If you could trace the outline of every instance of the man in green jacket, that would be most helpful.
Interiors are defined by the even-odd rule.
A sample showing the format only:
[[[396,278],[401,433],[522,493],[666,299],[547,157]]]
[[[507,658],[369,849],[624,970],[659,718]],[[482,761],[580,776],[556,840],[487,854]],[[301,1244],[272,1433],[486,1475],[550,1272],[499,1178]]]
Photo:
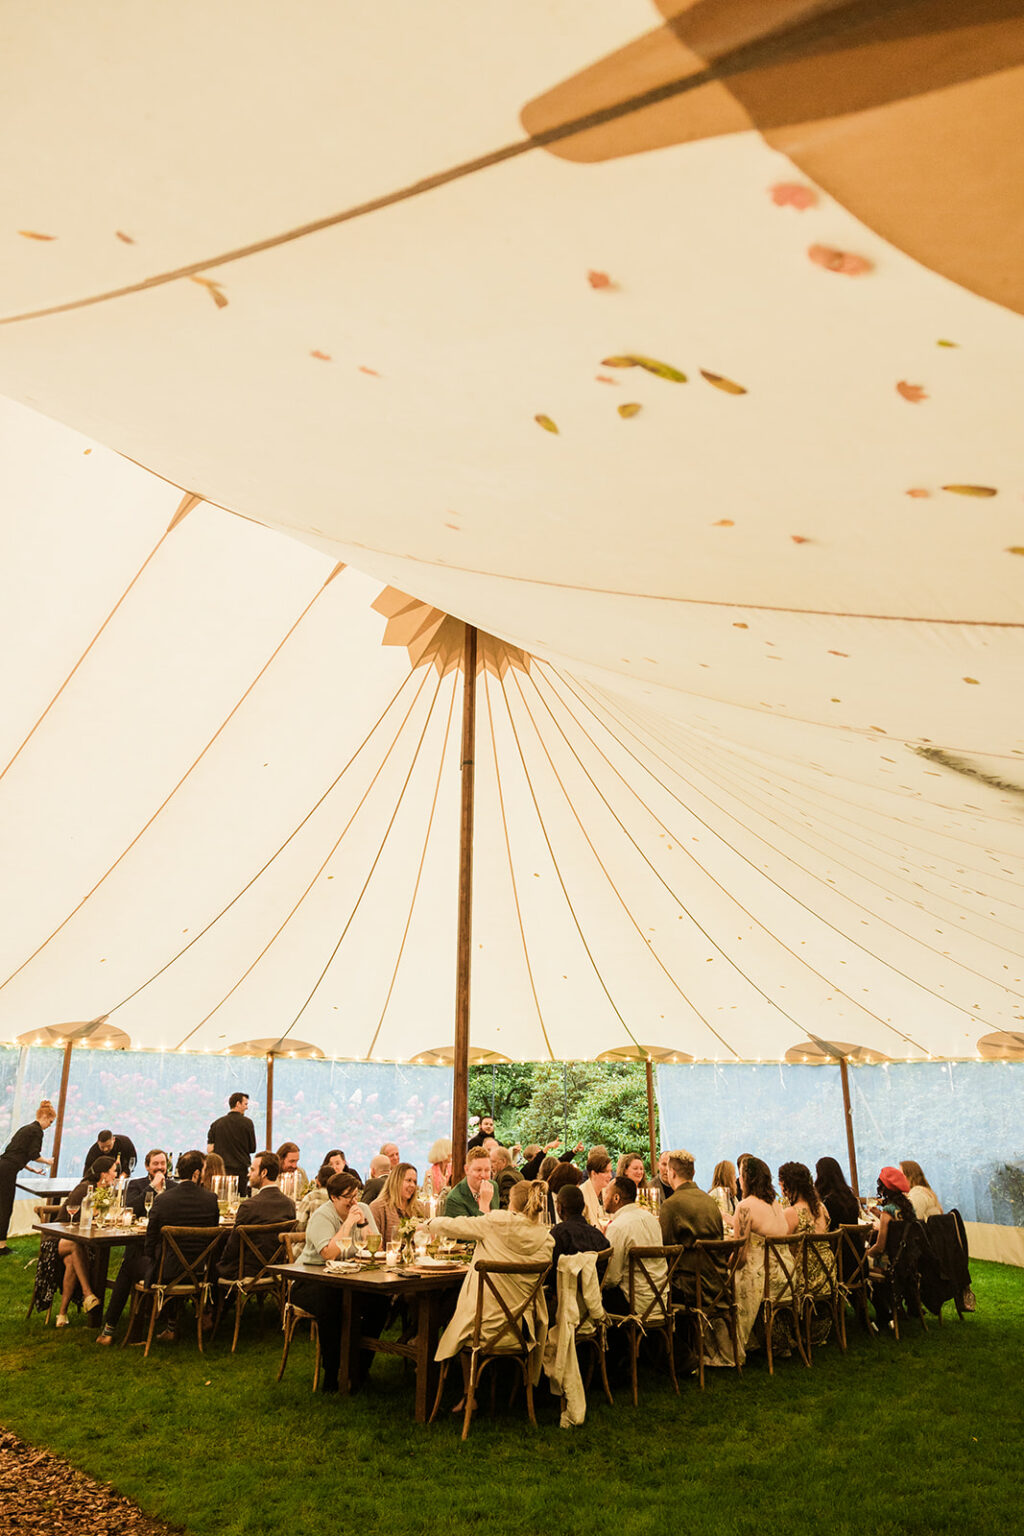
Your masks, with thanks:
[[[446,1217],[473,1217],[483,1215],[489,1210],[499,1209],[499,1193],[497,1184],[490,1179],[491,1162],[488,1151],[481,1147],[473,1147],[467,1152],[464,1178],[451,1189],[443,1210]]]

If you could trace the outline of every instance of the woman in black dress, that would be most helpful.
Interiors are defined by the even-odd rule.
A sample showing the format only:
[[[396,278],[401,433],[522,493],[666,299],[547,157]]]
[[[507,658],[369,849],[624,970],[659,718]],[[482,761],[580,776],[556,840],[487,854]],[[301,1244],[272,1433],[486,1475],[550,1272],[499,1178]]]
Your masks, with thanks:
[[[16,1131],[0,1156],[0,1257],[11,1252],[6,1242],[15,1196],[17,1177],[31,1162],[35,1161],[52,1166],[52,1160],[41,1156],[44,1132],[52,1125],[56,1117],[55,1111],[49,1100],[43,1100],[37,1110],[35,1119]]]

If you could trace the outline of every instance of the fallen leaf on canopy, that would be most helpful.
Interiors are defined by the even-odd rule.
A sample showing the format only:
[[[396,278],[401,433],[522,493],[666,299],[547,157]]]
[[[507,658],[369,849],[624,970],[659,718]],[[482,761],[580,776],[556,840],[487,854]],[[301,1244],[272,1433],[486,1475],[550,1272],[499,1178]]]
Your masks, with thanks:
[[[229,301],[218,282],[195,275],[190,275],[190,280],[206,289],[210,294],[218,308],[227,307]]]
[[[923,386],[906,382],[901,380],[896,386],[897,392],[906,400],[911,403],[918,403],[929,398]]]
[[[942,486],[942,490],[959,495],[978,497],[993,497],[998,493],[995,488],[977,485],[963,484],[950,484]]]
[[[595,377],[596,381],[601,382],[606,384],[617,385],[619,381],[607,375],[597,375]]]
[[[839,657],[848,658],[849,653],[845,653],[841,651],[829,649],[828,654]]]
[[[801,211],[816,206],[818,199],[815,190],[805,184],[784,182],[775,184],[769,189],[773,204],[782,207],[789,206]]]
[[[536,414],[534,419],[543,429],[551,433],[558,434],[559,429],[554,421],[547,414]]]
[[[917,498],[923,498],[931,496],[931,492],[925,488],[916,487],[907,490],[905,494],[910,497]]]
[[[791,541],[797,544],[801,544],[812,541],[808,536],[796,535],[791,535]]]
[[[595,270],[590,270],[587,275],[590,286],[596,290],[614,290],[618,286],[607,273]]]
[[[363,365],[358,365],[358,371],[360,371],[367,375],[375,377],[381,377],[378,371],[370,367]]]
[[[749,628],[749,625],[745,622],[734,621],[732,627],[745,630]]]
[[[724,392],[734,395],[743,395],[748,392],[745,387],[723,376],[701,369],[701,376],[710,384]]]
[[[818,244],[814,244],[808,248],[809,259],[816,264],[830,271],[852,276],[865,274],[873,269],[873,264],[867,257]]]
[[[118,229],[115,234],[118,239],[124,243],[131,244],[136,243],[133,237]]]
[[[310,356],[319,360],[331,360],[331,355],[317,349],[311,351]]]
[[[1013,555],[1024,556],[1024,545],[1018,545],[1016,546],[1009,546],[1006,551],[1007,552]]]
[[[975,678],[965,676],[962,680],[967,684],[977,685],[979,684],[979,680]]]
[[[622,403],[617,409],[620,416],[627,419],[636,416],[642,408],[641,404],[636,402]]]
[[[687,382],[687,376],[679,370],[661,361],[637,354],[627,354],[604,358],[601,366],[613,368],[641,367],[661,378],[674,382]]]
[[[956,348],[960,344],[948,339],[939,339],[936,344],[940,347],[947,348]]]
[[[30,230],[18,230],[20,236],[33,240],[47,242],[55,240],[58,237],[48,234]]]
[[[735,526],[733,519],[723,518],[712,524],[712,526],[725,527],[731,527]]]

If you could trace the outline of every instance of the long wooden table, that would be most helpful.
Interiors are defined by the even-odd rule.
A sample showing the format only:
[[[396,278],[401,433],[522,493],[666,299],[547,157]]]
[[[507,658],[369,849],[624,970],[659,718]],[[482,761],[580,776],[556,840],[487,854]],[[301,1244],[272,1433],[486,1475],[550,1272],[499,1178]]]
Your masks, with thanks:
[[[348,1394],[359,1350],[366,1350],[397,1355],[412,1360],[415,1366],[415,1421],[427,1422],[437,1387],[438,1369],[434,1360],[440,1329],[441,1306],[444,1295],[461,1285],[468,1266],[429,1273],[380,1264],[332,1274],[323,1267],[296,1262],[268,1267],[270,1271],[288,1280],[311,1280],[342,1290],[343,1304],[339,1393]],[[409,1340],[384,1340],[362,1333],[362,1297],[383,1295],[407,1299],[415,1309],[415,1335]]]
[[[102,1304],[87,1314],[89,1325],[96,1329],[100,1328],[106,1304],[106,1289],[113,1283],[108,1281],[109,1259],[112,1248],[131,1247],[144,1242],[147,1229],[134,1225],[130,1227],[99,1227],[95,1225],[88,1231],[84,1231],[78,1223],[35,1223],[33,1229],[48,1237],[72,1241],[90,1250],[90,1276],[96,1293]]]

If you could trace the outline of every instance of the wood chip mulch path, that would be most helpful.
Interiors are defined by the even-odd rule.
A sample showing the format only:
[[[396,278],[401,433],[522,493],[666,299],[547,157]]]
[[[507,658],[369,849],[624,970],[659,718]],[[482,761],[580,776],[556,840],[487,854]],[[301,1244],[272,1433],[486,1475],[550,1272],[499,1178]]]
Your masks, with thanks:
[[[0,1530],[7,1536],[46,1532],[46,1536],[82,1536],[86,1533],[101,1532],[106,1536],[180,1536],[174,1529],[150,1518],[139,1507],[106,1485],[100,1484],[46,1450],[34,1448],[7,1431],[0,1429]]]

